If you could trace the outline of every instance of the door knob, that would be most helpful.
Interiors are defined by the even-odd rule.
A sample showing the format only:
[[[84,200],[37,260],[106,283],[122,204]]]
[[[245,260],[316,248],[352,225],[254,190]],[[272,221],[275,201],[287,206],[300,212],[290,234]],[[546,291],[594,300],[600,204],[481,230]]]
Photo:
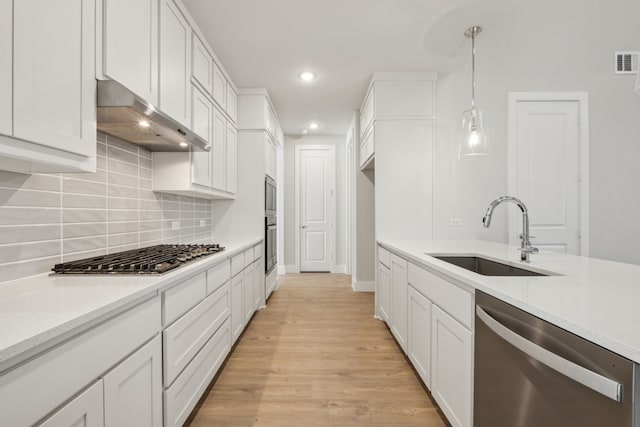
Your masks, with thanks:
[[[299,228],[304,229],[306,229],[307,226],[305,225],[303,225]]]

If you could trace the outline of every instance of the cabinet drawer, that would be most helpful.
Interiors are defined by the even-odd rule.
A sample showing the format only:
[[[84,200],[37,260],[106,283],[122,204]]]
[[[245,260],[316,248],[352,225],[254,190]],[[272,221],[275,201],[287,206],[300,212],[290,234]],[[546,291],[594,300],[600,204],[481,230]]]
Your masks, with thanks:
[[[378,258],[379,262],[383,264],[385,267],[390,268],[390,252],[381,246],[379,246],[378,249]]]
[[[363,105],[360,116],[360,136],[362,137],[366,132],[373,121],[374,117],[375,90],[376,89],[372,87]]]
[[[237,255],[236,255],[231,258],[231,276],[233,277],[235,276],[243,270],[245,266],[245,253],[243,252]]]
[[[245,250],[244,254],[245,266],[246,267],[253,263],[254,259],[254,253],[253,248],[251,248],[246,250]]]
[[[0,376],[0,417],[4,426],[23,426],[32,425],[84,388],[156,334],[160,328],[160,299],[155,297],[138,306],[118,315],[39,356]]]
[[[469,292],[450,282],[422,268],[409,263],[408,272],[408,281],[415,289],[469,329],[472,329],[473,307],[473,295]]]
[[[208,297],[167,329],[163,331],[164,379],[164,386],[168,387],[224,321],[228,318],[230,305],[229,283]]]
[[[258,260],[262,257],[263,251],[263,245],[261,244],[257,244],[253,249],[254,252],[253,257],[254,260]]]
[[[207,286],[206,273],[202,272],[162,292],[163,306],[163,325],[169,325],[205,298],[207,294]]]
[[[173,385],[164,391],[164,427],[182,426],[225,359],[230,349],[231,344],[230,323],[228,319],[211,339],[207,342],[203,348],[175,381]]]
[[[207,272],[207,294],[211,294],[213,292],[225,283],[230,279],[230,261],[226,259],[225,261],[211,268]]]

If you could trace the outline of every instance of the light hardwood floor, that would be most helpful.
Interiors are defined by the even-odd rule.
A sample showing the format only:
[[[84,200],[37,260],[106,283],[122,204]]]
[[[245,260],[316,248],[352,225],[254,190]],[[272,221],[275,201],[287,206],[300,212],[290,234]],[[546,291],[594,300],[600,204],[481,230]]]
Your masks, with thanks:
[[[383,322],[373,319],[373,293],[356,293],[351,290],[349,275],[305,273],[280,276],[280,287],[268,301],[268,307],[255,315],[195,414],[191,420],[191,427],[223,426],[446,426],[444,419],[419,380]]]

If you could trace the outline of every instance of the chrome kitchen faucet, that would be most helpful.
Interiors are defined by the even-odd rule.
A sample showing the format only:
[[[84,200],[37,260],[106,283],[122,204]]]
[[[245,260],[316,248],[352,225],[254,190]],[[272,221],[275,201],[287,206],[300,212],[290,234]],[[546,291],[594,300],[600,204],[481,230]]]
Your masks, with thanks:
[[[529,220],[528,211],[525,204],[517,198],[512,196],[501,196],[491,202],[483,218],[483,224],[485,228],[489,228],[493,212],[496,207],[503,202],[514,202],[520,209],[522,211],[523,225],[522,233],[520,234],[521,244],[520,250],[521,254],[521,260],[528,263],[530,262],[530,253],[538,253],[538,248],[532,247],[530,242],[529,225]]]

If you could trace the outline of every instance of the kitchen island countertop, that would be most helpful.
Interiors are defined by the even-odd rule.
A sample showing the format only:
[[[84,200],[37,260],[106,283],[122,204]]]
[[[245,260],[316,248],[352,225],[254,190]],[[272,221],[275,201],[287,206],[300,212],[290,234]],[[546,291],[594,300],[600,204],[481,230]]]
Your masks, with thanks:
[[[592,258],[545,251],[531,255],[531,264],[520,262],[520,253],[515,246],[484,241],[461,241],[418,239],[378,239],[379,244],[418,265],[453,280],[457,284],[470,290],[478,289],[640,364],[640,266]],[[479,255],[526,269],[556,274],[551,276],[501,277],[480,275],[435,258],[426,254],[453,255]]]

